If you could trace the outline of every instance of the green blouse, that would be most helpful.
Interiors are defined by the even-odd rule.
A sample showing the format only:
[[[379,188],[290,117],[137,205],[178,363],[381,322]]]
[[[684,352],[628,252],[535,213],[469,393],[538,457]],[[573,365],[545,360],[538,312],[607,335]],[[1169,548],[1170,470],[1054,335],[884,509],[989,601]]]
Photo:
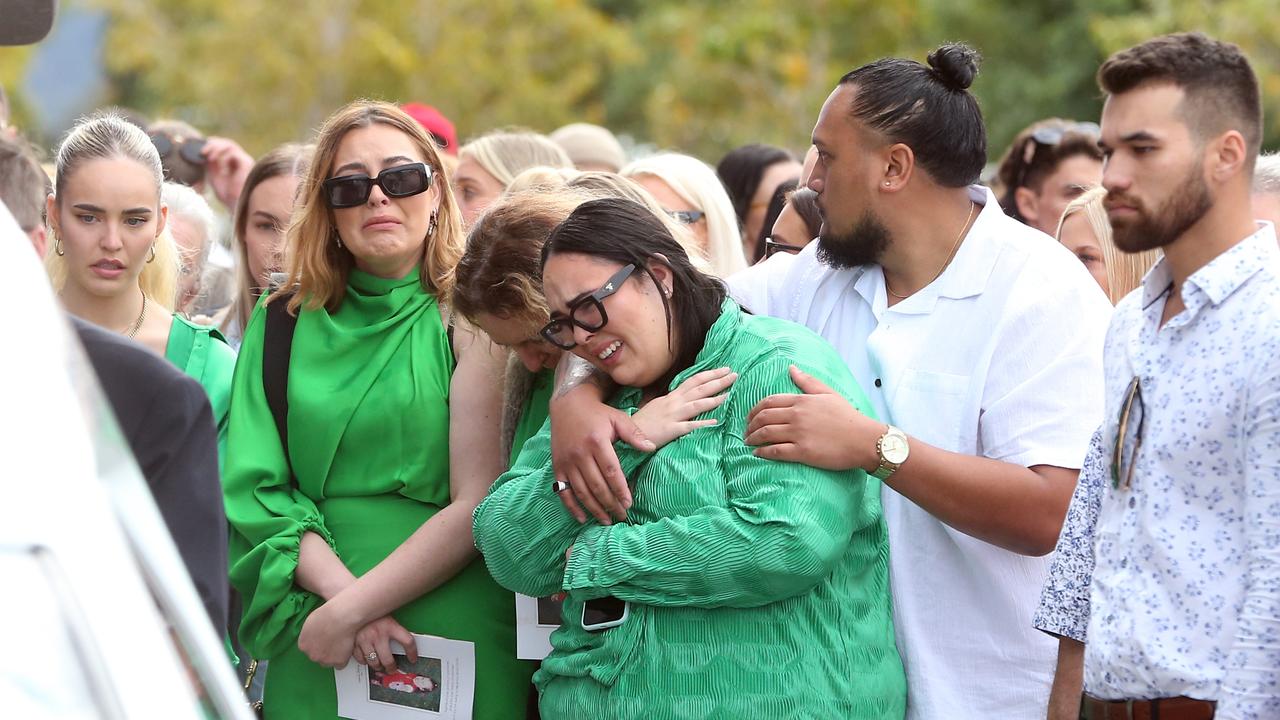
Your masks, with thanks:
[[[220,460],[225,456],[232,378],[236,362],[236,354],[216,328],[196,324],[175,313],[165,351],[165,357],[189,376],[197,380],[204,388],[209,398],[218,432],[218,444]]]
[[[474,537],[494,577],[506,588],[536,597],[567,589],[563,627],[552,635],[553,650],[536,675],[543,717],[664,720],[678,718],[901,718],[905,708],[905,679],[894,641],[888,581],[888,544],[879,501],[879,483],[861,471],[836,472],[757,458],[743,440],[749,410],[767,395],[796,391],[787,370],[794,363],[838,390],[863,413],[873,412],[838,354],[813,332],[785,321],[746,315],[729,300],[693,364],[671,380],[671,389],[698,371],[727,366],[740,373],[724,405],[701,416],[718,419],[718,425],[691,433],[650,454],[616,445],[635,500],[627,523],[577,525],[551,490],[550,431],[546,426],[525,445],[515,466],[501,477],[474,515]],[[579,622],[584,600],[608,595],[627,600],[631,611],[624,625],[598,633],[585,632]],[[610,404],[633,412],[641,391],[624,387]]]
[[[423,290],[416,270],[404,278],[390,281],[353,270],[339,310],[303,310],[299,315],[292,347],[288,385],[288,450],[294,481],[263,390],[261,373],[265,310],[260,304],[247,325],[233,387],[227,464],[224,482],[227,514],[232,526],[230,578],[243,597],[242,641],[255,657],[271,660],[264,701],[267,717],[336,717],[334,672],[309,661],[295,646],[304,620],[323,600],[295,583],[301,536],[311,531],[323,538],[357,578],[379,563],[449,501],[449,393],[454,361],[436,298]],[[495,583],[478,560],[438,588],[395,611],[394,617],[411,632],[474,642],[476,659],[476,717],[513,717],[522,709],[533,665],[515,659],[514,599]]]

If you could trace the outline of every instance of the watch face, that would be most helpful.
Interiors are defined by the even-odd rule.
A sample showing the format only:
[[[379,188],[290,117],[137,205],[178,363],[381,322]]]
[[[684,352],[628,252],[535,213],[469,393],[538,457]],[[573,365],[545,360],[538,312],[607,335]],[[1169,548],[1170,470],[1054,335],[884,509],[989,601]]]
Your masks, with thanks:
[[[886,461],[896,464],[901,464],[907,459],[909,452],[909,446],[906,437],[899,433],[888,433],[883,438],[881,444],[881,453]]]

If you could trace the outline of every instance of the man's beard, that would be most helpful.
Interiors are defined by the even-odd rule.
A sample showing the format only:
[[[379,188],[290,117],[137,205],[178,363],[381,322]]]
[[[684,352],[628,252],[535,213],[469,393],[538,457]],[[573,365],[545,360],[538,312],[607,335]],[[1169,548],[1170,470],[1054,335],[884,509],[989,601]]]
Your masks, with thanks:
[[[1212,206],[1213,199],[1203,178],[1202,164],[1197,162],[1172,196],[1152,212],[1147,211],[1136,199],[1121,195],[1111,195],[1107,199],[1110,203],[1130,206],[1137,210],[1135,218],[1118,223],[1112,219],[1113,240],[1117,248],[1126,253],[1136,253],[1166,246],[1174,242],[1205,215]]]
[[[879,262],[880,258],[891,242],[890,230],[870,211],[865,211],[848,234],[836,235],[831,233],[825,222],[819,235],[816,256],[819,262],[837,269],[851,268]]]

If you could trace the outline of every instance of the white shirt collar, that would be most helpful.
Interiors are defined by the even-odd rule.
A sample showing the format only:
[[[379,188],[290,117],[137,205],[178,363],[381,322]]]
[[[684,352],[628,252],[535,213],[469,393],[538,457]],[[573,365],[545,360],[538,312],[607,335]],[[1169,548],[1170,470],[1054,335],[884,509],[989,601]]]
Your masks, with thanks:
[[[976,218],[960,244],[952,261],[935,281],[893,307],[894,312],[906,314],[929,314],[940,297],[959,299],[981,294],[985,289],[999,255],[999,243],[992,242],[998,234],[1003,223],[1015,222],[1005,214],[990,189],[980,185],[968,187],[970,198],[979,208]],[[854,288],[868,304],[878,318],[887,306],[887,295],[884,288],[883,271],[879,265],[871,264],[854,269]]]
[[[1183,292],[1184,302],[1190,310],[1193,304],[1198,308],[1204,304],[1188,302],[1189,298],[1202,293],[1212,305],[1219,305],[1253,275],[1273,260],[1277,247],[1275,228],[1270,223],[1260,222],[1256,231],[1213,259],[1188,277]],[[1142,307],[1147,307],[1167,293],[1172,283],[1172,275],[1166,259],[1162,256],[1143,279],[1143,298]]]

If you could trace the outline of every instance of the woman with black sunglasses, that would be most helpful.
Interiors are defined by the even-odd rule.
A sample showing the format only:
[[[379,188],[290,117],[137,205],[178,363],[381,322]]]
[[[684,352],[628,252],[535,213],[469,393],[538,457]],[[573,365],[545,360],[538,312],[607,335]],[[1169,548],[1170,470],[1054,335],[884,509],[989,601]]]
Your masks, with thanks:
[[[550,454],[550,426],[533,437],[474,514],[474,538],[493,576],[507,588],[536,597],[567,590],[562,626],[552,637],[553,650],[533,679],[541,693],[541,714],[549,718],[711,718],[780,717],[901,718],[905,709],[905,681],[893,634],[888,586],[887,535],[880,509],[878,483],[859,470],[840,472],[758,458],[743,440],[749,410],[768,394],[794,391],[789,374],[793,365],[820,376],[869,415],[873,411],[838,354],[817,336],[789,322],[747,315],[728,298],[721,282],[694,269],[684,250],[648,210],[629,200],[603,199],[584,203],[551,233],[542,250],[543,287],[551,317],[541,336],[583,359],[616,387],[609,403],[629,413],[648,406],[700,371],[727,366],[739,376],[725,398],[697,417],[702,427],[684,435],[653,436],[649,452],[616,446],[628,481],[627,511],[614,522],[577,521],[566,512],[559,496],[574,492],[574,479],[556,481]]]
[[[515,660],[514,598],[495,584],[476,555],[469,533],[471,513],[503,466],[497,439],[503,356],[485,336],[467,326],[450,327],[438,298],[448,294],[463,241],[458,211],[443,175],[436,146],[416,122],[389,103],[356,102],[332,115],[319,134],[311,167],[302,180],[296,217],[287,234],[287,284],[258,305],[246,328],[235,382],[225,486],[227,514],[232,526],[231,578],[245,600],[241,637],[254,656],[271,660],[264,700],[266,717],[337,717],[334,672],[354,658],[374,671],[420,671],[410,632],[474,643],[476,717],[517,717],[523,713],[532,663]],[[283,389],[276,375],[264,376],[264,356],[279,358],[278,319],[292,317],[294,326]],[[287,398],[279,429],[268,396]],[[393,656],[392,639],[406,649]]]

